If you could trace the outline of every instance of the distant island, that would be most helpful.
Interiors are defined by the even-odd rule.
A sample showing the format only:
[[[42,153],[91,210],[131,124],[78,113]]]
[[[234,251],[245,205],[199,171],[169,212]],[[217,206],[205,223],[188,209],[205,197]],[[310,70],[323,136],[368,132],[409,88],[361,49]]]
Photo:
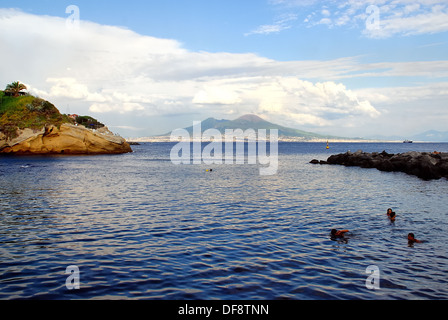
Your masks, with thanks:
[[[304,142],[325,142],[329,140],[336,142],[356,142],[369,141],[361,138],[350,138],[319,134],[300,130],[286,127],[269,122],[256,115],[248,114],[233,120],[220,120],[213,118],[209,118],[201,122],[201,128],[203,132],[209,129],[218,129],[223,135],[226,129],[240,129],[244,131],[250,129],[258,130],[262,129],[266,129],[269,136],[269,130],[278,129],[279,141]],[[171,133],[167,133],[162,135],[150,137],[132,139],[133,141],[146,142],[161,142],[170,141],[170,137]],[[191,135],[193,132],[193,126],[185,128]]]
[[[121,137],[113,134],[106,126],[90,116],[64,115],[50,102],[23,92],[27,88],[19,82],[13,82],[7,86],[5,90],[0,92],[0,154],[24,155],[63,154],[73,155],[86,154],[118,154],[132,152],[130,145]]]

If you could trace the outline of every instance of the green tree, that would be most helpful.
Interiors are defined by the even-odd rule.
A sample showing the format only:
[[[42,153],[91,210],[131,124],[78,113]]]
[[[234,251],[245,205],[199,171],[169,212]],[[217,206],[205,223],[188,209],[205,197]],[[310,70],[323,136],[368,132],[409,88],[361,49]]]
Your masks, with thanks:
[[[26,90],[27,88],[26,86],[18,81],[12,83],[7,85],[5,91],[7,93],[9,93],[13,95],[13,97],[18,97],[20,93],[22,90]]]

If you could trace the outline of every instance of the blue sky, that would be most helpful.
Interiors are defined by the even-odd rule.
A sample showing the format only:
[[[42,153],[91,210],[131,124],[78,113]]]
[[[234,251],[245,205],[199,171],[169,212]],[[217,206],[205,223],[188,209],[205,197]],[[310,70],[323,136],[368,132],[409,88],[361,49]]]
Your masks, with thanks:
[[[20,1],[19,8],[29,13],[67,17],[66,7],[73,4],[80,8],[81,19],[107,25],[122,26],[144,35],[179,40],[188,50],[215,52],[254,52],[266,57],[278,60],[331,59],[341,57],[363,55],[368,62],[378,58],[384,61],[408,61],[445,59],[448,48],[448,41],[446,32],[416,36],[393,37],[385,39],[372,39],[362,35],[362,31],[365,27],[364,21],[340,27],[329,27],[323,24],[312,27],[304,21],[310,13],[323,17],[322,11],[336,9],[341,2],[327,1],[308,1],[311,5],[283,5],[265,0],[227,1],[194,0],[186,1],[179,0],[149,1],[132,0],[128,1],[97,0],[93,1],[27,1]],[[281,31],[268,31],[256,33],[257,27],[282,25],[281,20],[287,20]],[[432,50],[435,43],[441,50]],[[13,2],[12,8],[17,8],[17,2]]]
[[[314,132],[353,136],[398,135],[405,136],[431,129],[445,131],[448,115],[446,103],[448,96],[448,2],[432,0],[410,1],[406,0],[338,1],[259,0],[239,1],[230,0],[160,1],[26,1],[2,1],[0,12],[0,39],[9,49],[0,53],[1,61],[16,61],[21,67],[8,66],[0,74],[0,87],[16,79],[24,82],[35,93],[56,103],[61,111],[91,114],[110,125],[112,130],[128,137],[161,134],[211,116],[232,119],[247,113],[255,113],[272,122]],[[66,21],[72,17],[65,9],[73,4],[80,10],[80,28],[70,29]],[[6,31],[21,25],[22,36],[18,39]]]

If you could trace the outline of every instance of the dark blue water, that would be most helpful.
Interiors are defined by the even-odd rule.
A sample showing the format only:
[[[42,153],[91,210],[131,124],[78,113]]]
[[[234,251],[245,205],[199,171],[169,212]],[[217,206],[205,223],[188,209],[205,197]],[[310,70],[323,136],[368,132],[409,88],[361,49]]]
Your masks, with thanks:
[[[401,173],[386,173],[371,169],[310,165],[312,159],[326,160],[329,155],[352,150],[399,152],[412,151],[448,151],[448,144],[333,144],[328,152],[323,143],[281,143],[279,147],[279,170],[275,176],[260,176],[258,165],[173,165],[168,157],[173,144],[158,143],[135,146],[133,154],[112,156],[58,157],[0,157],[0,299],[262,299],[448,299],[448,293],[448,197],[448,180],[426,181]],[[80,290],[67,290],[65,268],[73,265],[80,269]],[[373,265],[379,268],[380,289],[370,291],[366,286],[366,268]],[[331,228],[351,230],[345,241],[334,241],[328,236]],[[394,225],[387,220],[385,210],[391,206],[398,215]],[[411,231],[424,243],[408,246],[407,235]]]

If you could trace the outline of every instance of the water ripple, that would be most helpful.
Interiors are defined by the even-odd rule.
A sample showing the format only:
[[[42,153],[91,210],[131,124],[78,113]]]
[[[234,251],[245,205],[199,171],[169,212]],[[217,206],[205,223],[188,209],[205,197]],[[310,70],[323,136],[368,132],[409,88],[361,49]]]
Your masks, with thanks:
[[[294,144],[292,149],[281,149],[279,174],[271,177],[260,177],[254,166],[219,166],[209,175],[202,166],[174,166],[167,160],[167,144],[140,146],[137,153],[115,157],[5,158],[1,162],[0,201],[0,299],[318,299],[448,299],[447,273],[448,259],[446,248],[448,225],[446,212],[448,185],[445,180],[428,183],[406,175],[387,174],[374,170],[308,165],[309,159],[323,157],[320,151],[308,151],[313,145]],[[73,264],[80,268],[81,290],[67,291],[65,269]],[[366,267],[377,265],[381,273],[380,290],[366,289]],[[346,239],[334,241],[328,236],[331,228],[347,228],[351,230]],[[407,242],[407,232],[413,232],[425,241],[410,247]],[[385,216],[386,207],[393,207],[397,213],[397,221],[392,225]],[[348,149],[360,149],[358,145],[343,145]],[[375,146],[384,149],[390,146]]]

